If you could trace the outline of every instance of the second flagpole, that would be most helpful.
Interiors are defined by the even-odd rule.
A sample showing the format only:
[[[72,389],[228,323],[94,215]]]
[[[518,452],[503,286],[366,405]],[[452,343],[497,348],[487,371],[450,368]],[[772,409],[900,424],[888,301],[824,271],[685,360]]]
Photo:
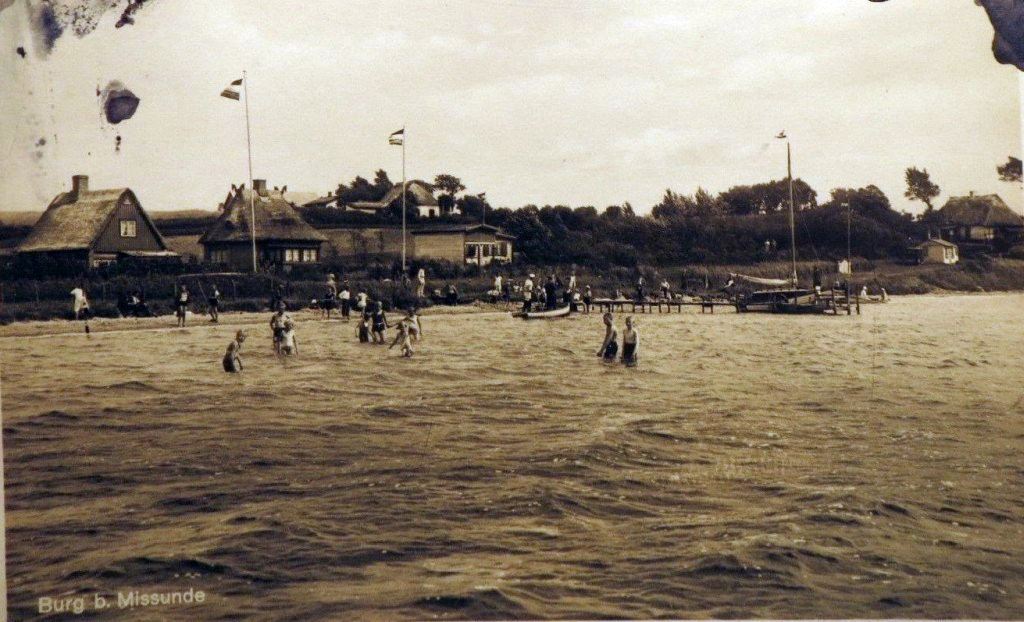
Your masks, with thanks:
[[[406,137],[404,131],[405,128],[403,123],[402,156],[403,184],[402,201],[402,274],[406,274],[406,189],[406,145]]]
[[[254,274],[258,271],[257,260],[255,223],[255,212],[254,208],[255,190],[253,182],[252,166],[251,137],[249,114],[247,85],[248,87],[247,73],[243,69],[243,85],[245,106],[247,137],[248,165],[250,197],[250,219],[252,255],[252,265]]]

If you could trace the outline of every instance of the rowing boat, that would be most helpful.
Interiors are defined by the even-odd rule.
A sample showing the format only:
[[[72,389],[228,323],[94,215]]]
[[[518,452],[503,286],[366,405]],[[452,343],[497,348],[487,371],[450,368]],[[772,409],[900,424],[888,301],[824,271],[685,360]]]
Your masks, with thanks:
[[[538,312],[517,312],[511,315],[514,318],[520,318],[524,320],[548,320],[552,318],[563,318],[568,315],[572,307],[570,304],[556,308],[550,308],[542,310],[538,310]]]

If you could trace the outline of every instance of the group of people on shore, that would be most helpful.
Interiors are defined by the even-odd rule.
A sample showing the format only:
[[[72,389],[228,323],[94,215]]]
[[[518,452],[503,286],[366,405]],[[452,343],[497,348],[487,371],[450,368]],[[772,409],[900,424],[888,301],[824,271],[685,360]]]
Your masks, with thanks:
[[[491,292],[501,292],[503,285],[508,288],[503,295],[505,301],[510,301],[517,294],[522,298],[522,311],[528,313],[534,309],[535,302],[541,309],[550,310],[561,306],[570,305],[575,309],[578,307],[588,313],[593,299],[590,285],[584,286],[581,290],[574,270],[564,281],[554,273],[550,274],[547,280],[542,282],[534,273],[528,274],[521,283],[515,283],[510,280],[503,284],[501,275],[495,277],[494,288]]]

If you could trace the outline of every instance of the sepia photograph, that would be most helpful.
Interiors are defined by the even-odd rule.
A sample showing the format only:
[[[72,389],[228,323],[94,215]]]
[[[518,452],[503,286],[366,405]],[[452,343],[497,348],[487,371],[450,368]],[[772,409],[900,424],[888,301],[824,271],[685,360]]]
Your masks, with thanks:
[[[362,0],[302,3],[229,0],[0,0],[0,382],[5,620],[359,620],[1023,619],[1024,599],[1024,188],[1022,181],[1024,3],[1019,0]]]

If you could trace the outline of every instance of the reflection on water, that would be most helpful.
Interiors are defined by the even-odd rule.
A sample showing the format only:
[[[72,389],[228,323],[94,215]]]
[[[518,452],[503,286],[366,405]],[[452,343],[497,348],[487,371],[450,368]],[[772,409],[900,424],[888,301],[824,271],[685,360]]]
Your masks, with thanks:
[[[602,364],[594,354],[603,333],[598,315],[526,323],[499,313],[427,317],[415,358],[356,342],[353,325],[305,318],[298,331],[302,356],[281,362],[270,354],[269,330],[253,329],[243,352],[246,372],[233,376],[220,372],[220,358],[236,327],[227,324],[175,330],[2,340],[9,602],[14,619],[35,616],[37,598],[62,594],[113,595],[119,590],[206,590],[206,603],[161,608],[154,619],[415,619],[735,617],[927,617],[1016,618],[1024,609],[1024,460],[1021,456],[1024,407],[1021,295],[905,298],[852,317],[788,317],[696,313],[635,316],[642,342],[638,368]],[[111,608],[100,619],[139,619],[140,610]]]

